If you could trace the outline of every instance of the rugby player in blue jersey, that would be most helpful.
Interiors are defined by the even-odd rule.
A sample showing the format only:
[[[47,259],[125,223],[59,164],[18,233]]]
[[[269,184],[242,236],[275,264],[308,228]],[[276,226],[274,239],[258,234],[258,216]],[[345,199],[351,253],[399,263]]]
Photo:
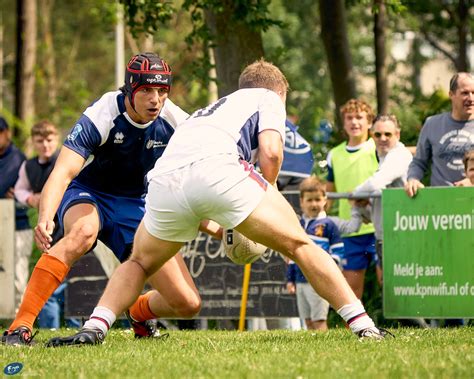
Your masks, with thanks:
[[[189,116],[167,98],[171,87],[172,73],[167,63],[152,52],[133,56],[127,65],[125,76],[125,85],[120,90],[106,93],[86,109],[66,138],[54,168],[43,190],[40,204],[38,224],[35,230],[35,239],[39,248],[45,252],[36,264],[16,317],[9,329],[2,337],[2,343],[10,345],[27,345],[31,343],[33,323],[46,301],[65,278],[71,266],[82,256],[95,247],[97,238],[109,247],[120,261],[125,261],[130,254],[134,234],[144,214],[145,175],[163,153],[177,125]],[[160,317],[191,317],[200,310],[201,301],[197,290],[182,258],[178,255],[166,263],[158,272],[150,277],[148,282],[155,289],[140,297],[130,310],[136,337],[155,336],[155,331],[145,320]],[[56,225],[63,232],[62,237],[53,245],[51,236]],[[214,231],[219,232],[218,226]]]
[[[185,242],[196,238],[201,221],[211,219],[226,228],[234,228],[246,236],[284,254],[299,265],[315,290],[329,302],[345,320],[353,332],[362,338],[384,339],[385,332],[376,327],[329,254],[313,243],[301,226],[292,208],[274,186],[282,163],[285,134],[285,103],[288,84],[285,77],[277,67],[262,60],[249,65],[239,77],[239,90],[196,112],[177,129],[163,155],[148,174],[149,185],[146,200],[146,212],[135,236],[132,256],[115,271],[91,317],[79,332],[69,337],[55,337],[48,342],[49,346],[92,344],[101,343],[110,326],[118,315],[131,306],[139,295],[146,280],[176,255]],[[262,175],[254,171],[252,164],[258,161]]]

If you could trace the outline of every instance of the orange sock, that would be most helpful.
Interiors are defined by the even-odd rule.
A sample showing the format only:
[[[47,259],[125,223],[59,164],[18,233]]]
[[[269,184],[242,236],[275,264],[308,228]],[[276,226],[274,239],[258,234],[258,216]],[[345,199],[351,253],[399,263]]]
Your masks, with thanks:
[[[15,319],[8,330],[12,331],[21,326],[25,326],[32,330],[34,322],[44,305],[52,294],[59,286],[66,276],[70,268],[63,262],[55,257],[48,254],[44,253],[37,262],[27,286],[19,309]]]
[[[153,292],[152,290],[140,296],[134,304],[130,308],[130,314],[133,320],[141,322],[148,320],[158,318],[151,310],[149,304],[149,299]]]

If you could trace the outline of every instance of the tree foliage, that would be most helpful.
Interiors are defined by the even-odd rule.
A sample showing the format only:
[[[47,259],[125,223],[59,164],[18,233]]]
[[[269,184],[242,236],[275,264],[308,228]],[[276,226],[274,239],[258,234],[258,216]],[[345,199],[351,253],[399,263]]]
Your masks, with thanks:
[[[162,25],[171,20],[176,11],[176,9],[170,1],[154,1],[132,0],[119,0],[120,3],[123,4],[128,25],[133,36],[136,37],[143,33],[153,35]]]
[[[469,42],[473,40],[474,34],[474,2],[470,0],[437,1],[433,2],[402,0],[410,14],[414,16],[411,20],[411,26],[418,30],[428,43],[451,61],[457,71],[469,71],[471,64],[468,55],[468,48]]]
[[[237,31],[240,26],[253,33],[256,44],[264,52],[266,59],[275,62],[288,77],[291,88],[287,103],[288,115],[297,117],[303,135],[315,144],[317,151],[323,151],[326,147],[327,120],[337,129],[341,126],[335,121],[336,105],[332,92],[330,69],[321,37],[320,11],[317,2],[309,0],[295,2],[280,0],[160,0],[119,0],[124,6],[129,30],[138,39],[146,33],[153,37],[153,49],[171,63],[175,75],[171,97],[185,109],[191,111],[206,104],[210,98],[209,86],[214,80],[222,86],[224,81],[235,83],[235,76],[226,77],[222,72],[212,73],[219,64],[227,65],[227,61],[212,62],[209,52],[220,42],[232,52],[233,40],[218,41],[210,22],[210,15],[227,20],[227,29]],[[37,0],[40,5],[50,5],[50,42],[46,38],[48,26],[43,23],[46,11],[39,5],[38,15],[40,20],[37,53],[35,96],[36,119],[52,118],[60,127],[69,128],[88,104],[104,92],[115,89],[114,78],[114,33],[116,4],[114,0],[84,0],[80,2],[66,2],[55,0]],[[472,43],[474,7],[472,1],[458,0],[435,2],[400,0],[383,0],[387,13],[385,41],[387,49],[388,88],[390,93],[387,111],[398,114],[406,128],[401,135],[415,142],[417,133],[425,115],[439,108],[431,93],[422,93],[419,83],[421,70],[434,55],[426,55],[426,41],[435,40],[444,51],[437,50],[456,67],[455,63],[462,56],[459,31],[463,31],[467,43]],[[344,0],[347,17],[348,48],[352,60],[356,94],[375,106],[377,96],[374,77],[376,71],[373,30],[373,16],[379,11],[372,0]],[[15,87],[15,2],[2,0],[4,39],[3,46],[3,114],[13,114]],[[408,41],[408,55],[399,61],[390,53],[398,37],[410,32],[414,39]],[[227,53],[231,62],[239,62],[232,69],[234,73],[239,65],[247,63],[245,59],[232,57]],[[334,132],[328,144],[335,144],[342,137]],[[243,57],[246,43],[232,53]],[[447,86],[434,97],[446,99]],[[126,59],[132,54],[130,41],[126,49]]]

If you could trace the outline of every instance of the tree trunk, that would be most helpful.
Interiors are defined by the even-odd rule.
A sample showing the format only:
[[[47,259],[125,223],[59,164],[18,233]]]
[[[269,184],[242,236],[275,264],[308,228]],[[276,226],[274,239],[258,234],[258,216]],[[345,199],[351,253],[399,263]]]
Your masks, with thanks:
[[[387,82],[388,78],[388,71],[386,59],[385,33],[386,25],[386,8],[383,0],[374,0],[374,7],[375,11],[374,16],[374,34],[375,56],[376,89],[377,95],[377,108],[379,114],[386,114],[388,110],[388,86]]]
[[[339,108],[348,100],[357,96],[352,62],[347,34],[347,23],[345,9],[344,0],[320,0],[319,5],[321,24],[321,35],[324,45],[327,57],[336,108],[336,117],[338,125],[342,125],[340,117]]]
[[[54,4],[54,0],[39,0],[39,7],[41,16],[40,18],[41,22],[42,38],[44,45],[44,68],[46,80],[48,101],[48,110],[53,111],[57,104],[57,94],[58,90],[57,85],[58,81],[56,76],[55,61],[55,52],[52,34],[51,21],[51,12]]]
[[[421,46],[423,41],[416,33],[412,43],[410,58],[410,62],[412,69],[411,78],[411,82],[412,92],[415,100],[419,100],[422,94],[421,87],[421,69],[424,63],[424,58],[420,51]]]
[[[465,0],[459,0],[457,8],[458,23],[457,24],[457,31],[459,43],[458,48],[459,48],[456,66],[457,71],[462,72],[468,72],[469,70],[470,64],[468,56],[468,37],[470,24],[469,23],[469,12],[468,5]]]
[[[34,101],[34,92],[35,80],[34,69],[36,61],[36,50],[37,22],[36,11],[37,7],[36,0],[17,0],[17,43],[16,66],[16,79],[15,77],[16,92],[15,115],[28,126],[33,120],[35,112]],[[21,138],[24,137],[19,129],[15,128],[13,133]]]
[[[206,24],[212,32],[215,43],[214,52],[218,82],[218,93],[220,98],[238,89],[238,79],[243,68],[247,65],[263,57],[264,55],[263,43],[260,31],[253,30],[245,23],[232,17],[236,10],[236,6],[233,1],[226,0],[222,2],[222,11],[218,13],[208,10],[205,11]]]

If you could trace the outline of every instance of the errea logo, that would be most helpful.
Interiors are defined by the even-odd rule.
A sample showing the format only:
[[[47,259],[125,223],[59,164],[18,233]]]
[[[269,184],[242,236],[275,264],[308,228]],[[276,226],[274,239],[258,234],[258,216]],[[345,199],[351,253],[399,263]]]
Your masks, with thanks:
[[[124,135],[122,132],[117,132],[114,137],[114,143],[117,144],[122,144],[125,136]]]

